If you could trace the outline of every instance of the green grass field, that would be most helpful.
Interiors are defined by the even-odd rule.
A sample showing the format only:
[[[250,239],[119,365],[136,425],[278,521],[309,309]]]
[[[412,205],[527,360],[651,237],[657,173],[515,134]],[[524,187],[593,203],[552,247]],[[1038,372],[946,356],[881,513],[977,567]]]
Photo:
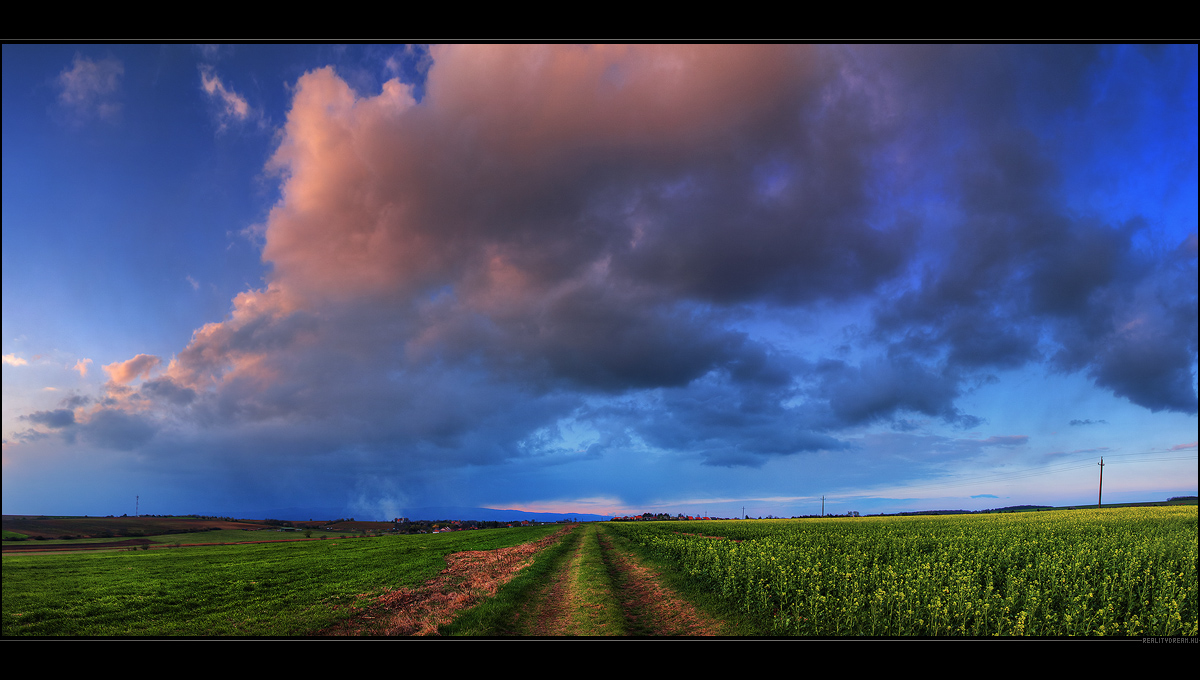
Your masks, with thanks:
[[[311,634],[329,627],[351,615],[346,607],[360,595],[400,586],[416,586],[445,568],[444,555],[458,551],[495,549],[525,543],[553,533],[559,527],[545,526],[422,535],[168,549],[43,555],[3,555],[3,636],[286,636]]]

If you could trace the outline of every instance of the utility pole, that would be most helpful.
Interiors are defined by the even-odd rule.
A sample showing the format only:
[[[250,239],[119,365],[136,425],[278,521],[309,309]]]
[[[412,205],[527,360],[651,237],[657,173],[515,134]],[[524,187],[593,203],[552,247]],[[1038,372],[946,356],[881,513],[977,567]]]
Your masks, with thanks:
[[[135,517],[137,517],[139,512],[139,508],[140,496],[135,496]]]
[[[1103,457],[1101,457],[1101,461],[1097,464],[1100,466],[1100,475],[1098,497],[1098,507],[1102,505],[1102,492],[1103,470],[1104,463],[1103,461]]]

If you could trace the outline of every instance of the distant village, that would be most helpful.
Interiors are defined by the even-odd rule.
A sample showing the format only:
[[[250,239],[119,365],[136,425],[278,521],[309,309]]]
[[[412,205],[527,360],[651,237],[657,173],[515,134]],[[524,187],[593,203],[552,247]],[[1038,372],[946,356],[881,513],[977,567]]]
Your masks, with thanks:
[[[613,517],[611,521],[677,521],[700,520],[714,521],[735,520],[740,518],[732,518],[701,516],[693,516],[680,514],[674,515],[667,513],[661,513],[655,514],[646,512],[640,515]],[[791,519],[806,518],[833,517],[860,517],[859,513],[855,510],[841,515],[817,515],[792,516]],[[757,519],[785,519],[774,515],[758,516]],[[741,519],[756,519],[753,517],[747,516]]]
[[[687,520],[717,520],[725,518],[702,516],[692,516],[680,514],[674,515],[667,513],[661,513],[655,514],[647,512],[641,515],[623,516],[614,516],[611,521],[665,521],[674,520],[678,521]]]

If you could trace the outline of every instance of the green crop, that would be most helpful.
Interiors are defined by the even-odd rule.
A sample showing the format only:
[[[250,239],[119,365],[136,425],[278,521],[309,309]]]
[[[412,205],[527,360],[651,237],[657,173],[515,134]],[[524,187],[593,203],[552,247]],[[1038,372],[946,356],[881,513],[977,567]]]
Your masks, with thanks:
[[[696,590],[718,594],[730,614],[751,618],[761,635],[946,636],[1197,635],[1197,510],[1196,506],[960,516],[752,521],[615,523],[608,526],[646,554],[673,569]]]

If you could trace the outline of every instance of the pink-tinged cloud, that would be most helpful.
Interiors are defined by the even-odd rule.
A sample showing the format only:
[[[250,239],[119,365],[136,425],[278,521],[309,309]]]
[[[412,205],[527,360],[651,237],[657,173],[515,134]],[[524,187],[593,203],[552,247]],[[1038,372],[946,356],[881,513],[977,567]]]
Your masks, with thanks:
[[[520,502],[490,506],[492,510],[514,510],[535,513],[568,513],[610,515],[626,515],[636,511],[619,498],[600,497],[598,498],[582,498],[563,500],[552,500],[528,502]]]
[[[81,378],[86,378],[88,370],[88,366],[93,363],[91,359],[86,358],[78,360],[73,369],[79,372]]]
[[[257,382],[267,378],[275,373],[264,367],[265,356],[272,354],[285,354],[297,339],[297,333],[304,324],[294,314],[297,305],[279,287],[273,286],[268,289],[242,292],[234,298],[234,310],[227,321],[207,324],[194,332],[191,343],[170,362],[166,373],[171,380],[183,387],[204,390],[213,388],[223,381],[254,375]]]
[[[121,61],[112,57],[97,61],[76,54],[72,67],[61,72],[58,79],[60,88],[59,102],[81,115],[95,115],[103,119],[115,119],[120,113],[122,105],[113,99],[120,87],[120,80],[124,73],[124,67]]]
[[[200,66],[202,88],[219,107],[218,116],[222,130],[232,121],[246,121],[252,115],[252,110],[245,98],[227,87],[213,71],[212,67],[207,65]]]
[[[2,358],[4,364],[7,364],[13,366],[23,366],[28,364],[27,360],[14,354],[5,354]]]
[[[376,96],[360,97],[329,67],[300,78],[283,140],[270,164],[286,178],[282,200],[269,215],[263,256],[274,265],[275,281],[306,295],[330,296],[412,292],[451,283],[494,258],[521,258],[520,250],[562,248],[563,269],[556,278],[605,255],[603,251],[581,252],[564,241],[590,238],[570,222],[586,216],[590,192],[629,181],[685,182],[689,165],[712,161],[778,132],[771,127],[795,109],[797,96],[815,69],[805,50],[775,47],[590,47],[471,46],[435,48],[425,99],[416,107],[409,88],[393,79]],[[542,279],[553,264],[534,261],[519,264]]]
[[[392,79],[375,96],[360,96],[329,67],[301,76],[280,144],[269,166],[283,177],[282,198],[265,220],[263,258],[272,265],[269,289],[239,295],[231,320],[200,328],[167,372],[179,385],[199,389],[254,375],[244,386],[294,371],[302,336],[334,356],[370,352],[364,338],[405,345],[408,360],[424,360],[437,353],[486,353],[599,386],[687,382],[738,351],[742,336],[700,326],[696,315],[675,310],[675,286],[708,281],[708,243],[693,243],[693,260],[678,282],[638,281],[664,275],[631,250],[628,208],[663,191],[683,206],[694,167],[702,167],[702,182],[721,188],[725,174],[744,174],[742,155],[760,153],[782,135],[784,145],[808,144],[791,138],[796,108],[817,101],[813,75],[819,70],[808,49],[787,47],[436,47],[425,98],[418,107],[408,86]],[[827,258],[839,271],[888,251],[857,288],[892,270],[903,247],[877,248],[874,230],[827,215],[817,230],[835,229],[866,250]],[[655,229],[644,249],[652,259],[674,250],[672,231],[691,228],[666,214],[636,220]],[[739,263],[727,275],[760,277],[759,285],[770,285],[771,271],[812,269],[805,258]],[[811,250],[801,227],[786,249]],[[421,296],[447,287],[454,296]],[[220,83],[205,80],[215,94]]]
[[[1185,444],[1181,444],[1170,447],[1171,451],[1181,450],[1196,449],[1198,444],[1197,442],[1193,442]]]
[[[108,374],[112,383],[116,385],[126,385],[139,377],[144,378],[148,377],[151,371],[161,365],[162,361],[159,357],[145,354],[139,354],[132,359],[103,366],[103,370]]]

